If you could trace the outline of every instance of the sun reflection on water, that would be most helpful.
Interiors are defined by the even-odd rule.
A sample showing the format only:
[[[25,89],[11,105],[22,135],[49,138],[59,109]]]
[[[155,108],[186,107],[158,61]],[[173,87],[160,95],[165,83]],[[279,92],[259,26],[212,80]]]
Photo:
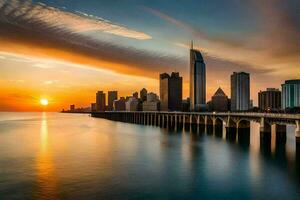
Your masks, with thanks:
[[[40,134],[40,144],[39,151],[37,157],[36,170],[37,168],[37,187],[38,187],[36,195],[37,199],[57,199],[56,194],[56,187],[57,189],[56,182],[55,169],[53,161],[51,148],[49,144],[48,131],[47,117],[47,113],[43,112],[42,116]]]

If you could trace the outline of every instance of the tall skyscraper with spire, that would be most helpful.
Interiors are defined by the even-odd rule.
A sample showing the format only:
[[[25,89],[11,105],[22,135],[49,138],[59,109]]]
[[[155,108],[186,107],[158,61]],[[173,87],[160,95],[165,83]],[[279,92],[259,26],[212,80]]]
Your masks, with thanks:
[[[191,41],[190,58],[190,110],[193,111],[198,111],[205,110],[206,108],[206,66],[205,64],[201,53],[193,48],[193,41]]]

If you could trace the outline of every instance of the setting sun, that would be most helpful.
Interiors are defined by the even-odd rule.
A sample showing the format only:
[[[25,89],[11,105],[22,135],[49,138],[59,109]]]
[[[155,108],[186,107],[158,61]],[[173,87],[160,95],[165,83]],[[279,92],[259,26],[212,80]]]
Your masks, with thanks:
[[[40,102],[41,105],[45,106],[49,105],[47,104],[49,103],[47,99],[41,99]]]

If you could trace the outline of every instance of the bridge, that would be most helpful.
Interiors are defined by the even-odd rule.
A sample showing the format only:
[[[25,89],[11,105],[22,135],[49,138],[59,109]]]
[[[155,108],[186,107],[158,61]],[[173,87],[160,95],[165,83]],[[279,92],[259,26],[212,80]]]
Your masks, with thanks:
[[[257,122],[260,124],[260,135],[262,139],[270,140],[272,127],[275,127],[276,135],[276,139],[286,140],[286,125],[290,124],[295,126],[295,137],[297,144],[300,144],[300,114],[255,113],[245,112],[231,113],[233,112],[180,112],[146,111],[107,111],[103,112],[92,112],[91,116],[117,121],[139,124],[157,126],[177,131],[181,129],[186,130],[206,131],[204,132],[219,134],[223,132],[223,128],[225,125],[226,135],[227,138],[236,139],[236,135],[240,138],[245,137],[250,137],[250,121]]]

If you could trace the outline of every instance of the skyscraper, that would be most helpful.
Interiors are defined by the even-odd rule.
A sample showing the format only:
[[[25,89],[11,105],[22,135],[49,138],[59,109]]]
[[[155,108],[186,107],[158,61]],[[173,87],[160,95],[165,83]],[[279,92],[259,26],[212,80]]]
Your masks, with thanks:
[[[144,87],[140,92],[140,98],[142,102],[146,101],[147,99],[147,91]]]
[[[267,88],[267,90],[265,91],[260,91],[258,94],[258,99],[259,109],[262,111],[276,111],[280,109],[281,107],[281,91],[280,93],[279,89],[271,88]]]
[[[108,110],[111,111],[113,110],[113,104],[114,100],[117,100],[118,98],[118,92],[116,91],[108,91]]]
[[[291,108],[300,107],[300,79],[296,80],[286,80],[284,84],[282,84],[282,105],[283,109]]]
[[[190,56],[190,110],[193,111],[198,111],[202,110],[206,108],[206,66],[203,59],[202,54],[197,50],[193,49],[193,42],[191,43]]]
[[[160,74],[160,92],[161,106],[161,110],[168,111],[179,111],[181,110],[182,98],[182,77],[180,77],[178,72],[172,72],[170,77],[170,75],[166,73]]]
[[[250,77],[249,73],[241,72],[234,72],[231,76],[231,111],[245,111],[249,110],[250,106]]]
[[[105,111],[106,104],[106,100],[105,93],[102,92],[104,91],[98,91],[96,94],[96,110],[99,111]]]
[[[135,92],[131,95],[134,97],[137,99],[138,99],[138,92]]]

